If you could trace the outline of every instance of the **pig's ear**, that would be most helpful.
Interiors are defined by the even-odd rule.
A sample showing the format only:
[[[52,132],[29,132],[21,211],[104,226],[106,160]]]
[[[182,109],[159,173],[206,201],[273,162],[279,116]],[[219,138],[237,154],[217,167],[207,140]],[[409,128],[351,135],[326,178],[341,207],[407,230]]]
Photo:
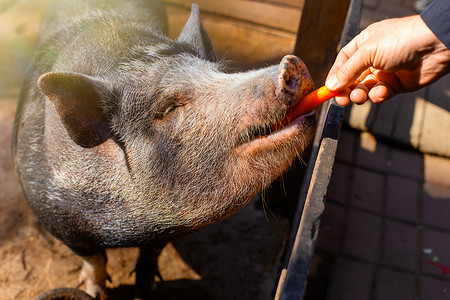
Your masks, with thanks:
[[[52,72],[41,75],[37,84],[51,102],[55,108],[63,124],[74,142],[83,147],[88,148],[96,146],[101,144],[109,138],[110,130],[109,122],[102,109],[102,100],[110,94],[111,88],[103,81],[79,74],[59,72]]]
[[[197,4],[192,4],[190,17],[183,28],[181,33],[179,37],[178,36],[178,41],[187,43],[195,47],[199,52],[201,56],[211,61],[216,61],[217,59],[210,39],[203,27],[200,20],[199,9]]]

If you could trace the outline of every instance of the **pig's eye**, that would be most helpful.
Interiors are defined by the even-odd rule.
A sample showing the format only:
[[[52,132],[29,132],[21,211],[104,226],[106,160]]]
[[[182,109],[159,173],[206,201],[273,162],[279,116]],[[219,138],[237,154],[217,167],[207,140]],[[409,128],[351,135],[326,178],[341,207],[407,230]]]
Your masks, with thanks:
[[[167,108],[164,112],[162,116],[163,118],[175,110],[178,106],[174,105],[172,105],[168,107]]]
[[[166,102],[164,106],[161,106],[158,110],[155,115],[155,119],[160,120],[161,120],[165,118],[170,114],[175,111],[179,108],[185,106],[188,102],[184,101],[186,97],[182,98],[184,99],[179,99],[178,97],[174,97],[171,102]]]
[[[166,108],[164,112],[161,112],[157,114],[156,118],[158,119],[162,119],[164,118],[174,111],[179,107],[184,106],[180,104],[172,104]]]
[[[163,111],[157,112],[155,116],[155,119],[159,119],[159,120],[163,119],[178,108],[179,107],[183,105],[181,105],[174,104],[169,106]]]

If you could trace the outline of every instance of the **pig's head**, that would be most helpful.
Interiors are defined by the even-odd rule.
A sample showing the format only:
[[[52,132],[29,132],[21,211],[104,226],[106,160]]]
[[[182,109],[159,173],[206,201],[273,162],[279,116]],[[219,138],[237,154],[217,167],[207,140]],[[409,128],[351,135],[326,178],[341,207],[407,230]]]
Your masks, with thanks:
[[[152,36],[153,45],[136,47],[130,50],[129,56],[122,60],[116,72],[107,78],[80,74],[55,72],[42,75],[39,81],[39,85],[53,105],[73,142],[87,151],[109,146],[108,151],[119,151],[128,172],[123,177],[126,191],[136,194],[147,207],[161,206],[175,214],[181,224],[194,228],[223,219],[247,203],[256,193],[265,188],[285,170],[308,144],[313,134],[314,122],[313,114],[302,116],[280,129],[273,131],[273,127],[282,121],[289,109],[313,88],[313,83],[304,64],[295,56],[286,56],[279,65],[245,73],[227,74],[223,72],[221,63],[217,63],[211,43],[199,20],[198,8],[193,6],[191,16],[177,40],[173,41],[161,36]]]

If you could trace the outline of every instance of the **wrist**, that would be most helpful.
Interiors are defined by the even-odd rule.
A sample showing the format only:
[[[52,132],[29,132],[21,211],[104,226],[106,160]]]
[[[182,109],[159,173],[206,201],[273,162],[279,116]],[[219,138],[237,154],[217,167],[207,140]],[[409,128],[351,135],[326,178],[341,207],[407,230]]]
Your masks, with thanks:
[[[422,53],[427,52],[433,51],[435,49],[440,47],[440,41],[428,27],[419,14],[409,17],[413,19],[412,20],[411,32],[411,36],[414,37],[414,42],[417,48],[417,51]]]
[[[450,51],[445,45],[434,33],[428,26],[425,22],[420,15],[414,16],[414,21],[413,32],[418,33],[416,39],[420,40],[421,48],[418,48],[423,52],[444,52],[450,55]]]
[[[418,16],[413,16],[414,20],[412,28],[414,34],[417,48],[417,52],[427,55],[434,56],[437,61],[435,61],[447,66],[447,71],[450,67],[450,50],[446,46],[434,33],[428,26],[424,21],[420,15],[416,15]]]

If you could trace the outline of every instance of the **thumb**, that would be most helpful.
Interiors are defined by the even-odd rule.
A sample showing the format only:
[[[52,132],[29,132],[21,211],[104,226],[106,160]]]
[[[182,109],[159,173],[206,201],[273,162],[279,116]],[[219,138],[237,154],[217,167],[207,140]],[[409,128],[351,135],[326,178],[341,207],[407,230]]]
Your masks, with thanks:
[[[327,80],[325,84],[328,89],[332,91],[337,91],[351,86],[358,83],[356,80],[360,77],[363,72],[367,70],[370,66],[370,61],[368,53],[362,49],[358,49],[352,53],[348,53],[348,49],[344,48],[339,54],[337,58],[335,63],[330,72],[330,76]],[[334,75],[331,75],[333,71]]]

